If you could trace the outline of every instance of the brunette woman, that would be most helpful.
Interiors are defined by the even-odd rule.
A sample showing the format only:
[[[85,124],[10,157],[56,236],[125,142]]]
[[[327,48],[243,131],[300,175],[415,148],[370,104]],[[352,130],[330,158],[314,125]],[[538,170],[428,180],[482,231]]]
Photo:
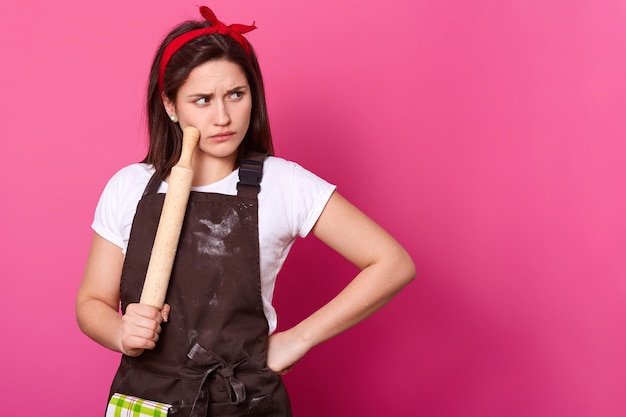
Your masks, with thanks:
[[[174,416],[291,416],[289,400],[280,376],[290,370],[311,348],[360,322],[380,308],[414,278],[414,265],[406,252],[391,236],[341,196],[332,185],[293,162],[274,157],[263,84],[255,52],[243,35],[255,26],[222,24],[208,7],[200,7],[204,20],[185,22],[173,30],[162,43],[152,64],[147,99],[150,145],[146,158],[117,172],[107,184],[96,209],[93,240],[77,302],[77,319],[82,330],[95,341],[124,355],[111,387],[109,413],[134,407],[165,409]],[[295,239],[312,233],[361,269],[352,282],[329,303],[291,329],[276,333],[276,314],[271,302],[275,279]],[[184,127],[194,126],[202,133],[193,158],[194,180],[165,304],[162,310],[138,303],[170,171],[180,155]]]

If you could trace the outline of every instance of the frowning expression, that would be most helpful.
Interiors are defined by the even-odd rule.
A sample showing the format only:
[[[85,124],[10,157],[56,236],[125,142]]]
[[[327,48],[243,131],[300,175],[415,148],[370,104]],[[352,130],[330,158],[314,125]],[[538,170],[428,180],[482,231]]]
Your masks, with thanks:
[[[234,162],[237,156],[237,151],[245,136],[250,123],[252,100],[250,87],[244,72],[239,65],[226,60],[213,60],[200,65],[193,69],[186,80],[180,88],[174,101],[164,97],[164,104],[169,115],[175,115],[183,129],[187,126],[193,126],[200,130],[200,141],[196,152],[198,158],[218,159],[230,163]]]

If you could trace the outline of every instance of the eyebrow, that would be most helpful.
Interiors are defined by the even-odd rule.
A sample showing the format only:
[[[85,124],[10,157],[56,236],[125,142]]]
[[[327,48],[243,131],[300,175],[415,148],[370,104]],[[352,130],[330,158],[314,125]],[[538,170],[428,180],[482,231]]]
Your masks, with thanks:
[[[195,99],[199,98],[208,97],[208,98],[213,97],[213,93],[196,93],[186,96],[190,99]],[[227,90],[226,93],[227,95],[232,93],[246,89],[249,89],[249,86],[243,85],[239,86],[237,86]]]

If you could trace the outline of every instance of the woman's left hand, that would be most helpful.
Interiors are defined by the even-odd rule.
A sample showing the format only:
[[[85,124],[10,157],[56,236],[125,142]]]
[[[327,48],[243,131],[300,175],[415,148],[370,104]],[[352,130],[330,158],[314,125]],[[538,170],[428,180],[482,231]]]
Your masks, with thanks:
[[[280,375],[283,375],[289,372],[301,358],[305,355],[308,350],[301,341],[300,343],[292,330],[274,333],[269,336],[267,358],[267,365],[271,370]]]

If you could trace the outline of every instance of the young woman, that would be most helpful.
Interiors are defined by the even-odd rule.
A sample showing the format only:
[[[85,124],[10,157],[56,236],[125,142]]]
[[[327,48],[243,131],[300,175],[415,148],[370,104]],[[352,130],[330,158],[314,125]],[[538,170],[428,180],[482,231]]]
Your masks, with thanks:
[[[243,35],[255,26],[223,25],[207,7],[200,8],[204,21],[185,22],[168,34],[155,56],[150,76],[147,101],[150,144],[146,158],[117,172],[107,184],[96,209],[93,240],[76,304],[80,329],[97,342],[124,355],[110,391],[133,397],[112,398],[108,409],[122,408],[135,401],[150,400],[165,404],[171,416],[291,416],[289,400],[279,376],[289,371],[311,348],[360,322],[380,308],[415,277],[414,265],[407,253],[392,237],[336,192],[335,187],[294,163],[271,155],[273,151],[262,79],[255,53]],[[329,303],[291,329],[276,333],[276,315],[271,303],[275,279],[295,239],[312,233],[361,269],[352,282]],[[192,161],[194,180],[165,304],[162,310],[138,303],[171,169],[181,155],[182,128],[195,126],[201,133]]]

